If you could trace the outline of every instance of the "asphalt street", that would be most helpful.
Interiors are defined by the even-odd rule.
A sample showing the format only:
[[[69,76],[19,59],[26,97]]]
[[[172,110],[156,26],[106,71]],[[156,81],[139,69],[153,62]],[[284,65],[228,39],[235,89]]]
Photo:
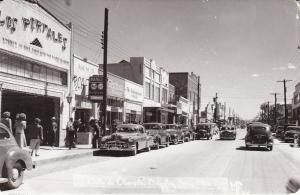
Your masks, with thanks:
[[[135,156],[128,156],[112,155],[87,157],[68,161],[63,161],[39,167],[32,171],[26,173],[23,185],[18,189],[4,192],[9,194],[22,193],[38,194],[43,193],[72,193],[76,194],[97,193],[199,193],[205,194],[242,193],[261,193],[266,194],[273,193],[282,194],[286,193],[285,187],[288,179],[293,175],[299,175],[300,171],[300,161],[291,157],[291,152],[299,152],[300,157],[300,148],[291,148],[288,144],[275,140],[275,145],[273,151],[269,151],[262,149],[257,149],[245,150],[244,143],[245,130],[238,130],[238,136],[236,140],[219,140],[217,135],[213,140],[199,140],[150,151],[151,152],[142,152]]]

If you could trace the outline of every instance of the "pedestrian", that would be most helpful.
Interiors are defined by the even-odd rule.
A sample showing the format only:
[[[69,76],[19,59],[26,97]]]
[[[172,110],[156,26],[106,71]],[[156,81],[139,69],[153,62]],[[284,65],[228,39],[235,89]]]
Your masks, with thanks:
[[[67,124],[66,131],[67,129],[67,138],[69,150],[71,150],[72,147],[75,147],[74,141],[75,131],[73,123],[73,118],[70,118]]]
[[[31,153],[31,157],[33,154],[35,150],[35,156],[39,156],[38,152],[40,145],[40,144],[43,139],[43,127],[41,125],[41,120],[39,118],[35,118],[34,120],[34,124],[30,125],[29,128],[30,145]]]
[[[81,119],[76,119],[73,124],[74,130],[74,142],[76,145],[77,141],[77,132],[78,132],[80,127],[82,123],[81,124]]]
[[[92,146],[93,148],[97,148],[97,141],[99,137],[100,133],[100,126],[99,126],[97,121],[95,119],[91,119],[93,120],[90,120],[90,124],[91,128],[93,131]]]
[[[53,116],[51,119],[51,122],[48,135],[49,135],[49,144],[52,148],[56,145],[57,141],[57,134],[58,126],[56,120],[55,116],[54,118]]]
[[[22,149],[27,146],[26,138],[25,134],[26,124],[26,115],[23,113],[19,113],[21,114],[17,114],[16,117],[15,128],[16,130],[15,135],[16,141],[18,144]]]
[[[10,112],[7,111],[2,114],[1,122],[7,126],[12,133],[12,122],[10,116]]]

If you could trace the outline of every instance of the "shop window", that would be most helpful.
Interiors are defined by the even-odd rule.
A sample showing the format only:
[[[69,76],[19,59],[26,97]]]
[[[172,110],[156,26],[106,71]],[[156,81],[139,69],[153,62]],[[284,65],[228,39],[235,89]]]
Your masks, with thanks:
[[[40,77],[40,67],[37,65],[33,65],[33,70],[32,68],[33,72],[33,79],[38,79],[39,81]]]
[[[61,74],[61,84],[63,85],[67,85],[67,74],[68,73],[64,72],[59,73]]]
[[[154,101],[159,102],[160,102],[160,88],[159,87],[155,87],[154,96]]]
[[[30,63],[26,63],[24,67],[25,71],[24,69],[24,76],[28,78],[31,78],[32,76],[32,65]]]
[[[154,85],[152,83],[152,87],[150,88],[152,88],[151,93],[151,99],[154,100]]]
[[[13,74],[16,75],[17,73],[17,68],[16,64],[14,60],[9,60],[8,63],[8,72],[9,74]]]

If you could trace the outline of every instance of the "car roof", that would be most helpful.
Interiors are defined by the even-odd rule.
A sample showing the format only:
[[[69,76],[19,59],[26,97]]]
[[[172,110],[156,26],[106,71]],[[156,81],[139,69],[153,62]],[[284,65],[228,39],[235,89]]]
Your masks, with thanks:
[[[129,127],[133,128],[144,127],[142,125],[136,124],[121,124],[116,127]]]
[[[143,125],[164,125],[161,123],[143,123]]]
[[[254,127],[272,127],[270,125],[262,123],[255,123],[253,124],[249,124],[249,126]]]

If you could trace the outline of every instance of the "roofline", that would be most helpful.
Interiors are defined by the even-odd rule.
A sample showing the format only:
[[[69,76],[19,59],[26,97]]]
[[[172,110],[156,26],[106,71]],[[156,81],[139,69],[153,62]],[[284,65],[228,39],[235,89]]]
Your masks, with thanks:
[[[34,4],[36,4],[45,11],[56,20],[66,28],[71,31],[71,28],[66,25],[68,24],[65,24],[57,17],[53,14],[46,8],[37,0],[34,1],[36,2],[34,2],[31,0],[24,0],[24,1]]]

